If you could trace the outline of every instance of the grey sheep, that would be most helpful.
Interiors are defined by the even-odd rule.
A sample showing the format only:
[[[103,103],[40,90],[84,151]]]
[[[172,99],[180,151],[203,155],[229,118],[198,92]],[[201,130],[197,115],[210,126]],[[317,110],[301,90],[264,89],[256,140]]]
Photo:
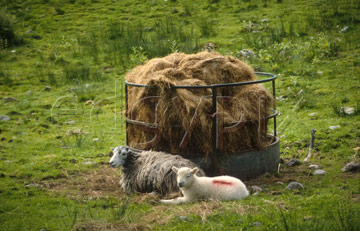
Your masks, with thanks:
[[[109,162],[112,167],[116,168],[122,166],[122,172],[120,178],[120,183],[122,188],[125,193],[141,192],[142,193],[149,193],[154,191],[163,195],[174,192],[178,192],[179,190],[176,179],[176,175],[172,170],[173,165],[178,168],[185,167],[193,168],[198,167],[195,163],[178,155],[167,154],[163,152],[149,151],[135,151],[125,146],[120,146],[115,148],[112,148],[113,154]],[[200,176],[205,176],[204,171],[200,169],[197,175]]]

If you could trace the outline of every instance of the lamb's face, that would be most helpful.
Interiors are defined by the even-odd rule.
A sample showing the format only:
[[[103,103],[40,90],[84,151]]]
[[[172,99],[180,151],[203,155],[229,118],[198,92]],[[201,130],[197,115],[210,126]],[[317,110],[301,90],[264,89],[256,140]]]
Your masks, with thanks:
[[[126,162],[127,158],[129,154],[129,149],[121,146],[114,148],[113,150],[112,148],[114,154],[113,155],[110,160],[109,163],[112,167],[116,168],[120,166],[123,166]]]
[[[192,184],[192,183],[194,179],[194,175],[200,170],[197,168],[191,169],[187,167],[177,168],[175,166],[171,169],[177,174],[177,181],[179,188],[185,188]]]

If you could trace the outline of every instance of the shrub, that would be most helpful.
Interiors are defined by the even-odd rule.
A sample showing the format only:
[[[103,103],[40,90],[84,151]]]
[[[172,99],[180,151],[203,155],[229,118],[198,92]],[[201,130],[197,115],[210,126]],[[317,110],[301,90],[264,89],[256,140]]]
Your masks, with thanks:
[[[15,33],[14,27],[14,23],[12,17],[4,11],[2,10],[0,10],[0,45],[2,49],[4,49],[10,46],[15,45],[19,45],[22,41]]]

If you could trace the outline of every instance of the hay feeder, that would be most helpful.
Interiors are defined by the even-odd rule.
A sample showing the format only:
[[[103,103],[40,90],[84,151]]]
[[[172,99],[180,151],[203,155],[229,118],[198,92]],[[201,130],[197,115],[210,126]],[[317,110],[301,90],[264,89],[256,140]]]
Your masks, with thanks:
[[[259,130],[265,132],[268,143],[261,148],[255,148],[244,150],[224,151],[224,141],[223,137],[225,133],[229,133],[243,124],[239,123],[235,123],[230,126],[225,126],[222,122],[218,110],[219,100],[226,100],[226,96],[221,96],[220,89],[242,87],[246,85],[254,85],[272,81],[272,96],[275,100],[275,83],[276,75],[270,73],[254,72],[258,76],[266,77],[263,79],[251,81],[205,85],[194,85],[170,86],[171,90],[187,89],[188,90],[211,90],[211,94],[212,108],[212,124],[208,125],[211,127],[211,137],[207,137],[211,140],[212,152],[205,155],[202,153],[195,153],[188,149],[183,152],[173,153],[170,149],[163,147],[157,145],[159,141],[159,120],[162,118],[157,118],[152,122],[146,122],[135,119],[128,111],[129,103],[129,88],[156,88],[156,86],[134,83],[125,81],[126,125],[126,144],[131,148],[138,150],[156,150],[169,152],[174,154],[178,154],[193,161],[201,166],[208,176],[223,174],[234,176],[244,180],[256,177],[265,173],[276,171],[280,160],[280,148],[279,141],[276,130],[276,116],[278,115],[274,99],[273,107],[268,115],[258,124]],[[152,134],[153,138],[143,143],[142,147],[131,145],[131,130],[128,126],[136,126],[137,129],[141,129],[145,132]],[[157,95],[144,99],[154,104],[154,110],[156,114],[157,108],[156,102],[161,96]],[[273,134],[267,134],[267,124],[271,118],[273,121]],[[185,135],[179,145],[180,149],[191,137]]]

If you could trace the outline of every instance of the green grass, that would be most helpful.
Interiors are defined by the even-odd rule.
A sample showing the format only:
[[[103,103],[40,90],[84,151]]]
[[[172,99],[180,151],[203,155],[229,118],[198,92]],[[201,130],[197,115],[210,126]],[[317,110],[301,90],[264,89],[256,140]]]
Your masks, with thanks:
[[[359,112],[360,80],[360,5],[359,1],[291,0],[216,0],[192,1],[188,0],[148,1],[129,0],[119,1],[93,0],[0,0],[1,39],[0,50],[0,115],[8,115],[11,121],[0,121],[0,230],[212,230],[360,230],[360,188],[359,173],[341,173],[341,168],[349,161],[359,162],[360,154],[352,149],[360,146],[360,116]],[[260,71],[278,74],[276,82],[277,108],[281,113],[277,120],[281,147],[281,158],[304,159],[308,152],[311,128],[317,129],[312,163],[318,164],[327,172],[325,176],[313,176],[307,164],[289,168],[281,165],[280,172],[260,177],[245,184],[262,186],[265,191],[241,201],[231,202],[204,202],[175,206],[165,206],[158,203],[159,198],[147,195],[123,195],[117,184],[119,172],[107,166],[109,148],[125,143],[124,102],[124,73],[154,57],[161,57],[173,52],[195,53],[205,48],[210,42],[216,45],[218,52],[236,56]],[[306,189],[293,192],[284,189],[293,180],[303,183]],[[248,58],[240,56],[241,49],[252,49],[256,55]],[[345,115],[340,107],[354,107],[354,115]],[[335,131],[328,128],[340,125]]]

